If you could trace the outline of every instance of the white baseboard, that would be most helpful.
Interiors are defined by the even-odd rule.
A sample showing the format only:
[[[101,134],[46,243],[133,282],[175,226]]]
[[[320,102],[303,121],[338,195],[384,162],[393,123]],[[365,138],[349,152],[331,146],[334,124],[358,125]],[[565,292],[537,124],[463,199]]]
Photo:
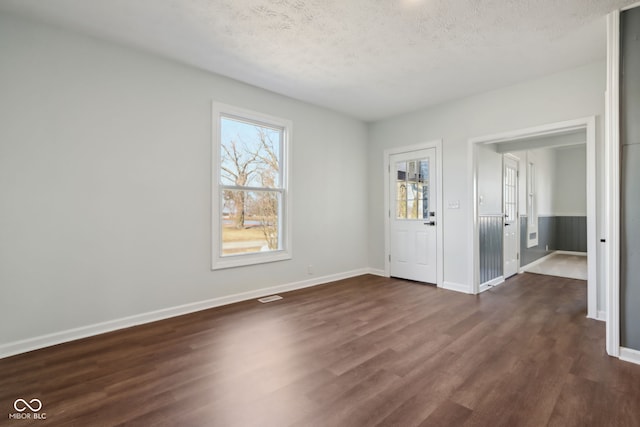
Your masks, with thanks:
[[[493,287],[499,285],[505,282],[504,276],[500,276],[495,278],[480,285],[479,290],[480,294],[481,293]]]
[[[364,268],[346,272],[323,276],[301,281],[211,299],[167,308],[144,313],[89,325],[0,345],[0,359],[22,353],[117,330],[212,308],[234,303],[258,298],[277,293],[290,291],[324,284],[365,274],[373,274],[370,269]]]
[[[443,289],[459,292],[467,294],[473,294],[473,291],[469,285],[462,284],[451,282],[444,281],[441,287]]]
[[[625,361],[630,362],[636,364],[640,364],[640,351],[623,347],[620,347],[620,354],[619,359]]]
[[[590,315],[588,312],[586,317],[591,319],[601,321],[606,322],[606,312],[604,311],[597,311],[595,315]]]
[[[384,269],[377,269],[369,268],[368,270],[368,274],[370,274],[383,277],[387,277]]]
[[[584,256],[586,257],[588,255],[587,252],[582,252],[568,251],[558,250],[553,253],[556,254],[573,255],[576,256]]]
[[[547,260],[553,256],[558,252],[556,251],[553,252],[532,262],[526,265],[519,268],[519,273],[526,272],[527,268],[529,268],[539,264]]]

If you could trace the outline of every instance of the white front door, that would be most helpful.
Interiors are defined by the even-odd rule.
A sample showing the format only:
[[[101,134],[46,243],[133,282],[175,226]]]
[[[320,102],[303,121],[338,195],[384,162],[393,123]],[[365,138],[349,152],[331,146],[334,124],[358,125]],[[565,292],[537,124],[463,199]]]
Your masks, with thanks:
[[[390,276],[435,284],[437,280],[437,237],[436,224],[439,219],[436,216],[437,187],[436,182],[436,148],[431,148],[405,153],[390,155],[389,159],[390,171],[389,177],[390,193]]]
[[[519,230],[518,215],[518,161],[511,157],[504,156],[503,167],[503,211],[505,215],[504,222],[504,235],[503,239],[504,255],[504,261],[503,274],[505,279],[517,273],[519,268],[519,261],[518,234]]]

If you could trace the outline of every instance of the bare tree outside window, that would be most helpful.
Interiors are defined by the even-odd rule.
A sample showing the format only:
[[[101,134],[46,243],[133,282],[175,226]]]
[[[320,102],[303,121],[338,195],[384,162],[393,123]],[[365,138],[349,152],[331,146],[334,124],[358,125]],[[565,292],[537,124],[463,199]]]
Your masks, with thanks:
[[[221,120],[220,169],[220,181],[222,190],[222,256],[263,251],[274,251],[280,248],[279,228],[282,193],[281,160],[283,130],[223,116]]]

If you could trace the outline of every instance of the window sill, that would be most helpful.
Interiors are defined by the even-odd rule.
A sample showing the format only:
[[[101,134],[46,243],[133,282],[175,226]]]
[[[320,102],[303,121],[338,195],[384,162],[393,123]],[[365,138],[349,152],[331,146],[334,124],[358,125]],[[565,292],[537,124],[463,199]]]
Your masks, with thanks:
[[[222,257],[217,257],[213,259],[212,266],[212,270],[219,270],[231,268],[256,265],[293,259],[290,251],[274,251],[267,253],[261,253],[237,255],[233,255]]]

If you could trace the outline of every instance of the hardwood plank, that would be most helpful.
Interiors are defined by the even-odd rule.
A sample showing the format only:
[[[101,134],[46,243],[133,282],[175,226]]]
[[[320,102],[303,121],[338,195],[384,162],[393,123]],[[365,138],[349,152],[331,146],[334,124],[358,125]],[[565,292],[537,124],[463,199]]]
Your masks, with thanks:
[[[420,424],[420,427],[424,427],[431,426],[435,427],[444,426],[458,426],[463,424],[468,419],[472,412],[471,410],[455,403],[449,401],[445,401],[436,408],[435,410],[425,421]]]
[[[0,410],[0,426],[30,425],[75,426],[151,425],[212,426],[416,426],[420,425],[511,426],[640,426],[640,367],[606,356],[604,323],[586,318],[586,282],[576,280],[522,273],[476,297],[400,280],[367,275],[283,294],[284,299],[267,305],[248,301],[100,335],[0,360]],[[10,420],[7,416],[16,398],[41,398],[48,420]]]

